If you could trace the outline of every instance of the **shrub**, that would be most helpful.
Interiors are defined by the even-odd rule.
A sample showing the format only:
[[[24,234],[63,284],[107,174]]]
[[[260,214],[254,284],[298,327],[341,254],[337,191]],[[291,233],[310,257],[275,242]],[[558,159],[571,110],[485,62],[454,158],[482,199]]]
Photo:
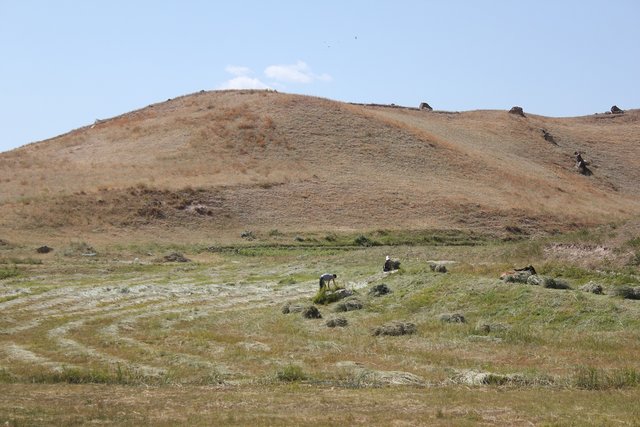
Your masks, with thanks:
[[[595,367],[579,367],[573,377],[573,385],[578,388],[589,390],[596,390],[617,389],[627,387],[633,387],[640,384],[640,372],[629,368],[616,369],[609,372]]]
[[[276,373],[276,379],[280,381],[289,382],[293,382],[302,381],[308,378],[302,369],[302,368],[296,365],[288,365],[279,370]]]
[[[13,267],[9,268],[0,268],[0,280],[7,278],[14,277],[19,275],[19,271],[16,267]]]
[[[370,247],[379,245],[379,243],[370,239],[367,237],[363,235],[358,235],[354,240],[354,244],[358,246]]]

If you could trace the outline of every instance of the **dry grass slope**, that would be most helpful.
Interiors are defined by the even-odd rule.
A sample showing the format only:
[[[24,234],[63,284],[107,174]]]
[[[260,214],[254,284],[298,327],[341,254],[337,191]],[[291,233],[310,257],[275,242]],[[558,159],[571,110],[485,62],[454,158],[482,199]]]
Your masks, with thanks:
[[[346,104],[317,98],[264,91],[222,91],[197,93],[154,105],[0,155],[0,231],[4,237],[29,240],[33,235],[54,234],[67,236],[98,230],[99,234],[155,235],[192,240],[203,232],[236,235],[241,229],[338,230],[454,228],[496,232],[515,227],[528,232],[561,230],[629,217],[639,212],[640,155],[637,146],[640,133],[640,111],[634,110],[622,114],[559,119],[530,115],[518,117],[504,111],[438,112]],[[574,172],[572,152],[581,150],[592,163],[594,175],[588,178]],[[557,145],[544,140],[542,128],[554,136]]]

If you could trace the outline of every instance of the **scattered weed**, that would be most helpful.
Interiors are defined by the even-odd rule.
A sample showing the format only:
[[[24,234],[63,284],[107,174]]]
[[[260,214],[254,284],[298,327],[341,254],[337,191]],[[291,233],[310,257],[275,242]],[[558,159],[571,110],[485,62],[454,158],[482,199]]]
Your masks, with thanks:
[[[572,379],[572,385],[577,388],[589,390],[602,390],[615,389],[638,386],[640,383],[640,372],[631,368],[623,368],[610,370],[606,370],[589,366],[582,366],[577,369]]]
[[[300,366],[290,364],[280,369],[276,373],[276,380],[284,382],[297,382],[306,380],[308,377]]]
[[[12,277],[15,277],[20,275],[20,271],[17,267],[13,266],[14,267],[4,268],[0,268],[0,280]]]

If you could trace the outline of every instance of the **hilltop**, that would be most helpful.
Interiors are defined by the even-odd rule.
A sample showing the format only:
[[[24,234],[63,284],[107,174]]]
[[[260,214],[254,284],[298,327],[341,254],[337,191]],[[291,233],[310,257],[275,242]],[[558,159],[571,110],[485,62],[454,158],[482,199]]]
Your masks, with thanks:
[[[632,217],[640,213],[640,156],[637,145],[640,132],[640,110],[571,118],[551,118],[526,113],[525,118],[505,111],[449,112],[350,104],[319,98],[266,91],[214,91],[183,96],[80,128],[57,137],[0,154],[0,180],[4,189],[0,197],[0,231],[3,237],[30,239],[41,235],[70,236],[92,232],[97,236],[132,236],[192,240],[208,236],[237,236],[241,230],[323,231],[348,231],[390,229],[459,229],[501,234],[558,232]],[[580,151],[591,164],[593,176],[582,176],[574,170],[573,151]]]

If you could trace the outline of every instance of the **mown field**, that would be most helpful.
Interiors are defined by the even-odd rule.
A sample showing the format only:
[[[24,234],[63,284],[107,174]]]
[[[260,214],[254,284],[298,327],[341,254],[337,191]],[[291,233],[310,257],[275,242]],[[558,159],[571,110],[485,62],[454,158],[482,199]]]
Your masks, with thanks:
[[[508,241],[474,233],[445,231],[289,234],[274,230],[227,245],[193,245],[171,246],[151,243],[93,246],[92,242],[68,241],[47,254],[37,254],[34,248],[3,240],[0,251],[0,422],[6,425],[64,425],[87,424],[128,425],[302,425],[638,425],[640,418],[640,301],[627,291],[639,287],[640,240],[623,227],[607,226],[600,229],[538,238],[523,236]],[[294,309],[310,306],[318,290],[318,275],[334,271],[338,285],[354,292],[350,298],[317,306],[323,318],[307,319]],[[501,272],[533,264],[539,275],[570,288],[563,289],[499,280]],[[375,334],[395,322],[411,326],[409,334],[394,336]],[[386,254],[402,262],[399,271],[383,274],[382,267]],[[164,256],[174,251],[183,254],[189,262],[166,261]],[[579,290],[588,283],[601,285],[604,295]],[[392,292],[375,297],[370,290],[383,284]],[[327,321],[340,318],[347,325],[328,328]],[[446,266],[447,272],[432,271],[433,262]]]

